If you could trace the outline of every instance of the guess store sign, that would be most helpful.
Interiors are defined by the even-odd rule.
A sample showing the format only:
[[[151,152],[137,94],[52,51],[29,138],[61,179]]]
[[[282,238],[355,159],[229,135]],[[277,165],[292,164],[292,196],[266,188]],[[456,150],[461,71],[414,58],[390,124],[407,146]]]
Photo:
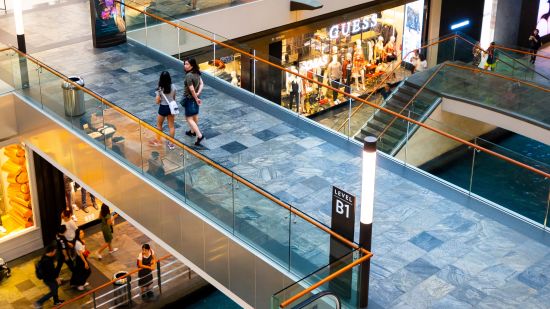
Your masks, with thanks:
[[[329,37],[332,39],[336,39],[341,36],[345,37],[356,34],[362,31],[366,31],[372,29],[377,23],[377,14],[372,14],[364,17],[352,20],[344,23],[336,24],[330,27],[329,32]]]

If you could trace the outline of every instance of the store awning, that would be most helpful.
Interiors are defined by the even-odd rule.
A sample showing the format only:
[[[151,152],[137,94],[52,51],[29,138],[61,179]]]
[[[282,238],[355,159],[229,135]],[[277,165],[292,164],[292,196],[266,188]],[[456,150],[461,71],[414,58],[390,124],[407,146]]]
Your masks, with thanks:
[[[313,10],[322,8],[324,6],[317,0],[291,0],[290,3],[290,11],[307,10]]]

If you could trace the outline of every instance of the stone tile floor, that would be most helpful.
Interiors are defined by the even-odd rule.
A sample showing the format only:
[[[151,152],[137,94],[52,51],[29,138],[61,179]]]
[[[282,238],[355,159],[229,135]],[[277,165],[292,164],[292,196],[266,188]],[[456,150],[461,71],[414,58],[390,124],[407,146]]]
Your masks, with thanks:
[[[550,248],[492,219],[382,168],[378,168],[375,201],[375,222],[373,234],[373,253],[371,272],[371,307],[396,308],[516,308],[523,305],[532,308],[546,308],[550,298]],[[201,110],[201,125],[207,137],[203,153],[324,223],[330,221],[330,186],[335,185],[359,197],[361,159],[293,125],[267,114],[216,89],[207,86],[203,96],[205,103]],[[181,68],[163,68],[159,61],[134,52],[130,45],[94,51],[89,40],[34,54],[38,58],[66,75],[77,73],[83,75],[89,88],[147,122],[153,123],[156,115],[152,92],[161,69],[169,69],[175,81],[182,81]],[[184,136],[185,123],[178,118],[176,137],[188,144],[193,140]],[[307,233],[298,243],[310,244]],[[308,253],[315,257],[314,246]]]

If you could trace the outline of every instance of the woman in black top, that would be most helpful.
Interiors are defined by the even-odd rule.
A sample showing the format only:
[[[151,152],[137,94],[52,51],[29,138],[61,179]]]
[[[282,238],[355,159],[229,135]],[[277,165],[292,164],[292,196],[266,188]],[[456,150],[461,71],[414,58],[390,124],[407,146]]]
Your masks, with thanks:
[[[154,252],[150,247],[149,244],[143,244],[141,253],[138,256],[137,263],[139,268],[138,275],[139,279],[138,284],[141,289],[142,298],[150,297],[154,296],[150,288],[153,282],[153,277],[152,272],[156,266],[156,258]]]
[[[536,57],[538,50],[542,45],[541,38],[539,35],[539,30],[535,29],[531,35],[530,34],[529,40],[531,51],[533,54],[532,53],[530,61],[533,65],[535,63]]]

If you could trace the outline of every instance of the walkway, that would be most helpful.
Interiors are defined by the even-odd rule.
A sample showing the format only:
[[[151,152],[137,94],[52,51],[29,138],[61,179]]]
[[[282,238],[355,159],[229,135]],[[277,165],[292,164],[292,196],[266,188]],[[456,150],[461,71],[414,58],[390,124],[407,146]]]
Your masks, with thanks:
[[[550,298],[550,248],[519,233],[515,230],[448,198],[379,167],[377,171],[375,209],[371,290],[371,308],[426,308],[430,307],[451,308],[515,308],[527,305],[532,308],[546,308]],[[206,141],[203,153],[325,224],[330,222],[330,186],[335,185],[359,197],[361,158],[303,130],[295,125],[269,115],[216,89],[207,86],[203,96],[204,104],[201,110],[201,126],[205,131]],[[89,40],[37,53],[33,55],[67,75],[78,73],[83,76],[89,88],[153,125],[157,113],[152,94],[160,71],[168,68],[181,93],[181,67],[164,68],[159,58],[154,59],[138,53],[129,44],[113,48],[94,50]],[[185,123],[179,117],[176,137],[189,145],[193,140],[184,135]],[[300,248],[304,254],[314,258],[319,249],[313,246]],[[248,212],[250,220],[269,222],[270,218],[263,218]],[[301,237],[309,244],[314,235],[305,231]]]

